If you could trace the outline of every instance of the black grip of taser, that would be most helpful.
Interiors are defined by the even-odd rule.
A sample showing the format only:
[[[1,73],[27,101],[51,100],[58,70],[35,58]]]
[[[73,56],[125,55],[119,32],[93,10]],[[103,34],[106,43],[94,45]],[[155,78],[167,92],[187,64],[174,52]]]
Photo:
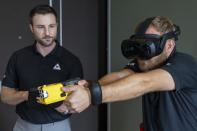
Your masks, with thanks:
[[[30,88],[29,91],[28,100],[28,104],[32,106],[38,104],[37,101],[37,97],[39,97],[39,90],[36,88]]]
[[[66,80],[68,81],[62,82],[63,86],[75,85],[79,82],[78,81],[82,80],[81,79],[77,77],[77,78]]]

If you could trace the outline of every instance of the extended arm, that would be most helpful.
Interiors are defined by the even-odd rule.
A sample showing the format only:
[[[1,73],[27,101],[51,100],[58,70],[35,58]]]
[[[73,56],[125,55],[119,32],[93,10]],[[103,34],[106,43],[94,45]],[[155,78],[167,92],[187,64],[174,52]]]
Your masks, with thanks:
[[[173,79],[171,75],[166,71],[161,69],[157,69],[157,70],[150,71],[145,73],[137,73],[134,75],[130,75],[124,78],[109,84],[105,85],[102,86],[102,94],[103,96],[102,101],[103,103],[108,102],[118,101],[130,99],[135,98],[149,92],[157,91],[174,90],[175,88],[175,84]]]
[[[171,75],[166,71],[161,69],[156,69],[158,70],[155,70],[143,73],[128,73],[130,74],[123,76],[125,77],[119,77],[119,79],[112,79],[110,78],[111,74],[106,77],[102,78],[101,86],[102,94],[102,103],[103,103],[126,100],[135,98],[139,96],[141,96],[146,93],[157,91],[163,91],[174,90],[175,88],[175,84],[173,79]],[[71,108],[77,112],[81,112],[89,106],[92,94],[91,96],[89,90],[89,89],[83,86],[83,84],[79,84],[81,85],[76,85],[70,88],[64,88],[63,90],[67,92],[73,91],[74,92],[70,95],[68,100],[67,100],[70,104]],[[118,75],[116,74],[113,78],[117,78]],[[86,105],[85,107],[82,105]]]
[[[28,91],[17,91],[16,89],[7,87],[5,86],[3,86],[1,92],[1,101],[10,105],[16,105],[24,101],[28,100]]]

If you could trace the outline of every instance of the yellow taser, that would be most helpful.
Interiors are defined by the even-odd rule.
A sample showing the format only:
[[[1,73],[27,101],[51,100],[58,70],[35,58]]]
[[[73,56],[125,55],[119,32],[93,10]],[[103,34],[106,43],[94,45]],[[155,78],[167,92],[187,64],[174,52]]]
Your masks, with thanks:
[[[69,80],[65,82],[59,83],[51,84],[40,86],[38,88],[39,93],[38,102],[39,103],[46,105],[54,103],[65,100],[71,93],[72,92],[67,93],[63,91],[62,92],[62,87],[68,87],[68,88],[73,85],[79,83],[77,82],[81,79],[77,78],[75,79]]]

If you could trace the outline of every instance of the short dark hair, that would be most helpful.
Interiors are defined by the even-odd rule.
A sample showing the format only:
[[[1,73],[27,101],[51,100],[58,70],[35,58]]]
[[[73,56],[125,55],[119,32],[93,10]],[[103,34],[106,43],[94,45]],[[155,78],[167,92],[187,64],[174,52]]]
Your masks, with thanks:
[[[50,13],[54,15],[56,18],[56,22],[58,18],[56,11],[50,6],[48,5],[38,5],[36,6],[30,11],[29,16],[29,23],[32,24],[33,24],[32,19],[36,14],[41,14],[45,15],[46,14],[50,14]]]

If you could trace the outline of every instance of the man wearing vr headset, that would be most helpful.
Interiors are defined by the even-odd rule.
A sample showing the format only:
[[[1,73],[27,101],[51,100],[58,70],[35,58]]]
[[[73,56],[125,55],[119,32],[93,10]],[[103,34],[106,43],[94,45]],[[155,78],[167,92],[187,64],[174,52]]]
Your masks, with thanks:
[[[176,41],[180,32],[178,26],[174,25],[170,19],[165,17],[157,16],[158,17],[146,18],[136,29],[135,34],[128,39],[122,42],[122,53],[127,58],[132,59],[124,69],[118,72],[114,72],[107,75],[102,78],[97,82],[80,81],[78,85],[68,89],[62,89],[67,92],[74,91],[66,102],[70,102],[70,110],[81,112],[91,104],[96,105],[103,103],[132,99],[143,95],[142,101],[143,105],[143,126],[145,131],[196,131],[197,127],[197,78],[197,64],[192,56],[182,53],[176,51]]]

